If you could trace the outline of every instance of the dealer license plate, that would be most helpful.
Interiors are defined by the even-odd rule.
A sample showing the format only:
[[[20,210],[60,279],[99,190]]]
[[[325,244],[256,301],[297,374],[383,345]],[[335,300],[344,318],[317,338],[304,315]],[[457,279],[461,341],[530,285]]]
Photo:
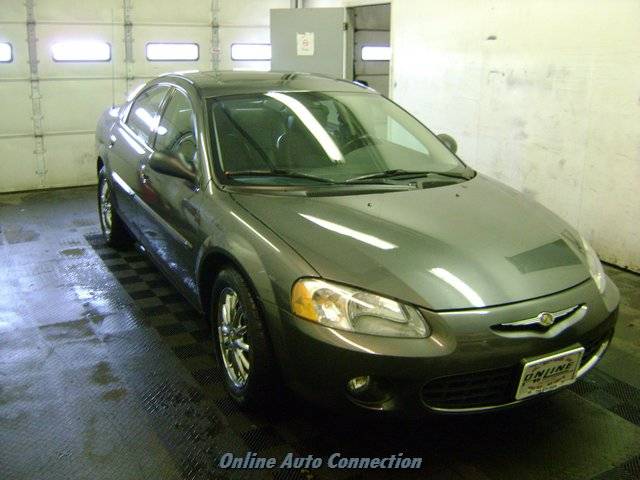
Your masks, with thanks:
[[[576,379],[576,377],[584,351],[584,347],[579,347],[574,349],[543,357],[534,359],[529,361],[525,361],[515,398],[518,400],[542,393],[554,390],[573,383]]]

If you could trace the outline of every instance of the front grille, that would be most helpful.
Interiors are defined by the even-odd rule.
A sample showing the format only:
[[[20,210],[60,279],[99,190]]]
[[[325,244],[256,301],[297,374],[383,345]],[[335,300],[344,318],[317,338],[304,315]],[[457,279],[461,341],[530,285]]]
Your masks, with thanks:
[[[507,404],[515,401],[515,393],[522,369],[521,364],[505,368],[462,374],[438,378],[429,382],[422,388],[421,395],[423,403],[431,408],[454,409],[480,408]],[[593,357],[602,343],[610,339],[613,331],[609,331],[581,344],[586,348],[581,361],[581,367]]]
[[[424,386],[421,393],[423,402],[430,407],[435,408],[460,409],[465,408],[473,408],[510,403],[513,399],[519,370],[518,366],[505,368],[443,377],[433,380]]]

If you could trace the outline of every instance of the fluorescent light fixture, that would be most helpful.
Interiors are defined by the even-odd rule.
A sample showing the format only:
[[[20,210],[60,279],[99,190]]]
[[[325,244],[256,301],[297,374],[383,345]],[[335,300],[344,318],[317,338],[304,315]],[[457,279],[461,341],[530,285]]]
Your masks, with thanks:
[[[158,43],[155,42],[146,44],[146,59],[152,61],[194,61],[199,59],[199,45],[195,43]]]
[[[52,45],[51,49],[53,60],[59,62],[108,62],[111,58],[111,46],[108,42],[85,40],[78,41],[69,41],[59,42]]]
[[[391,46],[363,46],[361,50],[361,56],[362,60],[367,61],[387,61],[391,60]]]
[[[299,215],[321,227],[332,231],[355,239],[362,242],[383,250],[389,250],[397,248],[397,245],[390,243],[372,235],[361,232],[339,224],[315,217],[310,215],[299,213]]]
[[[6,42],[0,42],[0,62],[7,63],[12,61],[13,59],[12,45],[10,43]]]
[[[444,281],[466,298],[474,307],[484,307],[486,305],[482,298],[465,282],[454,274],[443,268],[438,267],[428,270],[434,275]]]
[[[231,59],[237,61],[267,61],[271,60],[271,44],[239,44],[231,44]]]
[[[286,94],[278,92],[269,92],[264,94],[282,103],[292,110],[309,131],[316,139],[320,144],[327,155],[335,162],[344,162],[344,158],[341,152],[326,130],[320,124],[311,112],[300,102],[296,99]]]

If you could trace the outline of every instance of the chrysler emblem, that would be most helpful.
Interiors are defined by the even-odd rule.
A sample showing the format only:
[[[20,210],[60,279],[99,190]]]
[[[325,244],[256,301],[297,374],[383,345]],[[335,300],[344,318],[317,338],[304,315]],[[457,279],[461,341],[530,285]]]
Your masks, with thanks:
[[[542,328],[546,329],[558,324],[563,321],[570,318],[575,322],[583,318],[587,311],[587,305],[575,305],[575,306],[554,312],[540,312],[536,317],[493,325],[491,328],[499,330],[536,329]]]
[[[552,325],[553,325],[555,318],[554,320],[554,315],[548,312],[541,312],[537,317],[538,322],[541,326],[548,327]]]

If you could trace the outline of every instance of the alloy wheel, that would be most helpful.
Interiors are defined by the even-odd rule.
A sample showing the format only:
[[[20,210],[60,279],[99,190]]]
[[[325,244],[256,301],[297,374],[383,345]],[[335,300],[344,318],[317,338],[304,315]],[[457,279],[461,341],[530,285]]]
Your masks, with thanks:
[[[113,220],[113,215],[111,199],[111,192],[109,184],[105,179],[101,184],[100,193],[100,214],[102,223],[103,231],[105,236],[109,237],[111,233]]]
[[[219,305],[218,340],[224,367],[228,377],[236,388],[242,388],[246,385],[250,370],[250,362],[249,358],[250,346],[247,340],[247,315],[239,299],[238,293],[230,287],[226,287],[221,291]]]

